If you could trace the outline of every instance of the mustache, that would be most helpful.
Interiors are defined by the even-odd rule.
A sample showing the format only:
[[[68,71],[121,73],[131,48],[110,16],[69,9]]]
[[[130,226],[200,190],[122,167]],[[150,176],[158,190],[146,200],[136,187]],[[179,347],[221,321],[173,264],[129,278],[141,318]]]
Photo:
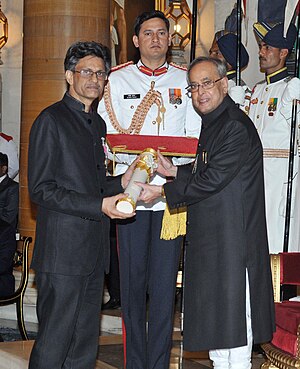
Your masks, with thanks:
[[[100,89],[100,86],[98,84],[94,84],[90,83],[86,86],[89,88],[90,87]]]

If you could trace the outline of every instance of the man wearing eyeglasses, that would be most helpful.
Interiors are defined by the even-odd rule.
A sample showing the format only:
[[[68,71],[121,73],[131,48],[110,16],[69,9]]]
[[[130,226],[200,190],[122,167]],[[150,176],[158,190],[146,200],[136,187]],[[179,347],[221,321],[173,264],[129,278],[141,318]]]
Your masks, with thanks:
[[[138,202],[136,218],[117,225],[118,234],[121,292],[121,306],[125,329],[125,369],[168,369],[172,340],[174,304],[177,274],[182,240],[182,235],[172,239],[161,239],[162,220],[166,204],[161,196],[153,205]],[[160,136],[190,136],[199,137],[201,120],[194,110],[190,100],[186,95],[186,69],[167,62],[167,52],[172,40],[169,31],[169,21],[161,11],[144,12],[135,20],[133,42],[140,52],[140,59],[136,65],[131,62],[115,68],[110,75],[104,98],[99,105],[99,112],[107,124],[108,133],[121,133]],[[122,173],[134,159],[134,155],[116,154],[116,174]],[[166,180],[165,176],[156,175],[151,182],[162,185]]]
[[[194,164],[180,167],[175,166],[161,155],[158,170],[160,174],[173,177],[173,181],[160,186],[138,183],[143,188],[141,199],[147,203],[153,201],[164,193],[169,207],[173,209],[184,205],[188,206],[188,221],[185,271],[184,326],[184,349],[188,351],[197,351],[208,350],[215,369],[251,369],[252,342],[259,343],[271,340],[274,327],[274,308],[265,215],[263,174],[262,145],[252,121],[237,107],[232,99],[227,95],[228,83],[225,64],[220,60],[201,57],[192,62],[188,70],[189,85],[187,89],[191,97],[195,108],[202,118],[202,128],[198,146],[197,156]]]
[[[116,201],[124,196],[123,190],[127,185],[132,172],[131,167],[124,175],[115,178],[106,176],[105,157],[104,149],[106,130],[105,123],[92,108],[92,102],[102,96],[104,86],[110,67],[110,54],[108,48],[95,42],[77,42],[68,49],[65,60],[65,77],[69,87],[62,100],[47,108],[38,116],[33,125],[30,134],[28,166],[28,186],[31,199],[37,206],[36,238],[31,267],[35,270],[37,288],[38,292],[37,313],[39,321],[39,331],[31,354],[29,369],[60,369],[64,368],[83,369],[95,369],[99,331],[99,315],[101,308],[104,274],[109,264],[109,217],[125,219],[134,215],[120,213],[115,206]]]

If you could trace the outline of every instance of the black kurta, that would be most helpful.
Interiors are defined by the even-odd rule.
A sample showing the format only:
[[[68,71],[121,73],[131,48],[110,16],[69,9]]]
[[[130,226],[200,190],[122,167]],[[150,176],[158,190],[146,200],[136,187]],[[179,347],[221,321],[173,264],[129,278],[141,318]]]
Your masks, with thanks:
[[[227,95],[218,108],[203,117],[196,162],[193,168],[187,166],[179,168],[176,180],[164,185],[168,204],[172,207],[188,205],[188,224],[186,258],[184,337],[184,348],[190,351],[239,347],[247,344],[246,327],[246,302],[245,298],[246,284],[246,267],[249,275],[253,337],[255,343],[264,342],[271,340],[274,327],[274,307],[265,216],[262,145],[252,122]]]
[[[38,205],[35,247],[31,266],[35,271],[68,275],[89,275],[94,270],[99,254],[103,261],[103,266],[108,267],[109,263],[109,218],[101,211],[103,198],[122,192],[121,177],[107,177],[106,173],[103,143],[106,133],[106,127],[104,122],[96,112],[85,112],[82,103],[66,93],[62,100],[45,109],[38,117],[31,128],[28,164],[28,186],[31,200]]]

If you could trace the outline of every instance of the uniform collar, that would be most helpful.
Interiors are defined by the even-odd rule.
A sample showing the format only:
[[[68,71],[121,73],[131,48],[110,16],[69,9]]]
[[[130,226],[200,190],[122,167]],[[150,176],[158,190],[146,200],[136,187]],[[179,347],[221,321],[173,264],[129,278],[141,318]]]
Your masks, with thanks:
[[[166,73],[168,71],[168,67],[169,67],[168,63],[166,62],[160,67],[153,70],[146,66],[139,60],[139,62],[137,64],[138,69],[144,74],[148,75],[149,76],[159,76]]]
[[[281,80],[287,77],[288,75],[287,67],[285,67],[268,75],[266,75],[266,80],[267,84],[270,84]]]
[[[235,70],[231,70],[227,72],[226,75],[228,79],[229,80],[230,80],[236,77],[236,72]]]

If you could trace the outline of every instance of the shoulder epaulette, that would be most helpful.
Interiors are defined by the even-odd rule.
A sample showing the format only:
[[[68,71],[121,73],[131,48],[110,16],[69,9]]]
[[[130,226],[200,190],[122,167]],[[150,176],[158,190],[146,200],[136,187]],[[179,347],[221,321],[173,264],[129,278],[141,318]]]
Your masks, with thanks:
[[[9,141],[13,140],[13,137],[5,134],[4,133],[0,133],[0,136],[5,139],[5,140],[9,142]]]
[[[134,64],[134,62],[132,61],[131,61],[124,63],[113,67],[111,68],[111,72],[113,72],[121,69],[130,65]]]
[[[173,62],[171,62],[168,64],[178,69],[185,71],[187,71],[187,67],[185,67],[181,65],[179,65]]]
[[[263,84],[264,82],[265,84],[265,80],[264,80],[257,82],[252,89],[252,94],[254,92],[256,87]]]
[[[265,83],[267,81],[264,80],[262,80],[256,83],[258,84],[255,85],[261,85]]]

